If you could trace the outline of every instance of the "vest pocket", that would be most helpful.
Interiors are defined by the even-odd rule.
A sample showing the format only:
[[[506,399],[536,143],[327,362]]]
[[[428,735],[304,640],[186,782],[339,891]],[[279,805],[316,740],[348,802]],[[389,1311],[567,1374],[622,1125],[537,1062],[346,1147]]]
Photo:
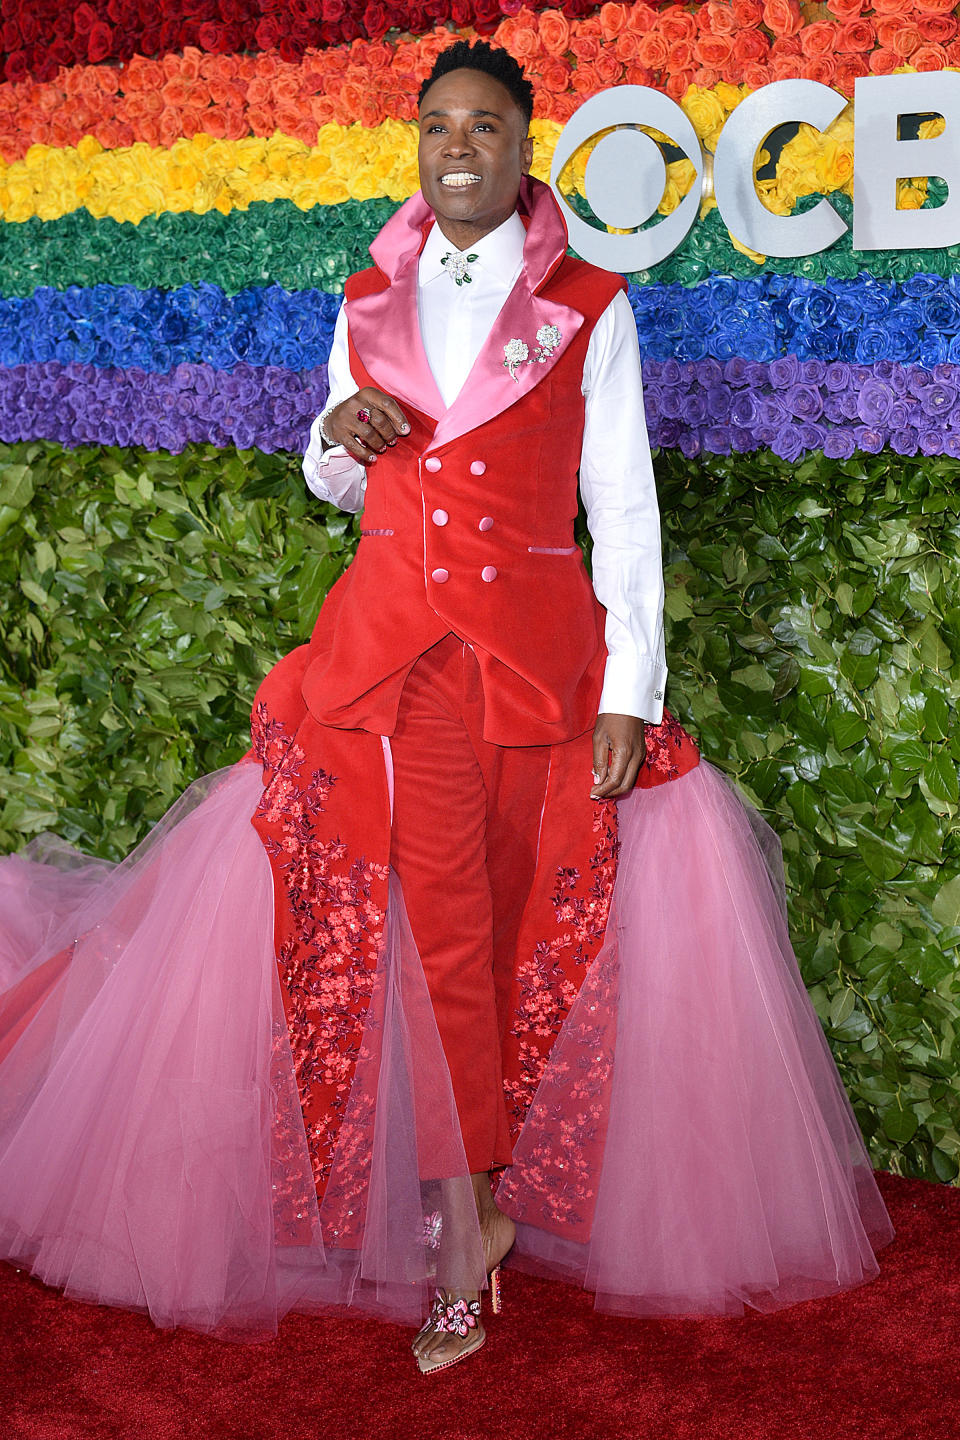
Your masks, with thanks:
[[[551,547],[527,546],[528,553],[536,554],[565,556],[578,553],[580,547],[577,545],[566,547]]]
[[[386,528],[361,528],[360,533],[361,537],[392,536],[396,533],[393,529]]]

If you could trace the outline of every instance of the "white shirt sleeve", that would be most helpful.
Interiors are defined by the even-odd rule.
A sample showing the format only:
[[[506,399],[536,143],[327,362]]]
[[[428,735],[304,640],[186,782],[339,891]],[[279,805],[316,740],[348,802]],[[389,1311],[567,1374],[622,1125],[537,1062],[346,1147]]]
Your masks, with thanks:
[[[302,464],[307,486],[315,496],[344,510],[356,513],[363,508],[366,483],[366,469],[340,445],[325,450],[319,432],[320,414],[312,422],[309,440]],[[339,403],[360,389],[350,371],[347,332],[346,307],[344,303],[338,313],[328,362],[329,406]]]
[[[666,675],[663,629],[663,583],[659,513],[644,412],[637,330],[627,296],[620,291],[600,318],[592,333],[584,366],[583,392],[587,403],[580,472],[580,487],[593,544],[593,582],[596,595],[607,612],[605,635],[608,654],[599,712],[632,715],[656,724],[661,722]]]

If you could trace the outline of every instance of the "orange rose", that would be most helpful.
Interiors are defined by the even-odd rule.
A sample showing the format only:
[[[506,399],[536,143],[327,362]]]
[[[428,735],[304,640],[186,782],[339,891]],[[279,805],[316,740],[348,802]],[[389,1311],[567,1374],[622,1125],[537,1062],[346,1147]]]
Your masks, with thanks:
[[[837,27],[831,22],[821,21],[806,26],[800,35],[801,47],[803,53],[806,57],[811,58],[832,54],[836,47],[837,33]]]
[[[745,66],[767,61],[770,49],[770,42],[761,30],[748,28],[738,32],[733,38],[733,58],[741,65]]]
[[[511,43],[510,52],[521,64],[531,59],[541,53],[539,33],[525,27],[517,30]]]
[[[828,0],[828,9],[841,20],[858,17],[862,12],[869,0]]]
[[[600,40],[596,37],[579,35],[575,34],[571,39],[570,49],[578,62],[591,63],[596,60],[601,48]],[[618,46],[626,37],[622,35],[618,41]]]
[[[769,66],[755,62],[749,62],[744,66],[743,77],[743,82],[753,90],[761,88],[770,82],[772,78]]]
[[[852,95],[854,91],[854,84],[856,79],[869,73],[869,68],[867,56],[863,54],[850,55],[844,54],[837,58],[835,86],[847,95]]]
[[[655,71],[665,68],[670,63],[670,69],[682,68],[672,64],[671,57],[671,50],[662,34],[652,30],[639,40],[639,60],[646,66]],[[686,42],[679,42],[686,45],[687,52],[691,49]]]
[[[658,14],[650,5],[643,3],[637,3],[630,6],[628,10],[626,28],[635,34],[642,35],[657,25],[659,20]],[[581,22],[581,34],[583,25],[590,22]]]
[[[803,78],[810,79],[829,86],[833,83],[836,72],[836,62],[832,56],[816,56],[803,60],[800,73]]]
[[[252,105],[269,104],[272,97],[272,85],[269,80],[258,75],[249,82],[247,89],[247,102]]]
[[[569,86],[572,76],[572,68],[568,60],[557,57],[552,57],[544,61],[541,73],[541,84],[552,94],[564,93]]]
[[[629,30],[625,30],[617,37],[614,48],[617,58],[625,64],[637,60],[639,56],[641,40],[635,33]]]
[[[669,97],[679,103],[683,98],[693,80],[693,69],[671,73],[667,78],[665,88]]]
[[[804,24],[798,0],[766,0],[763,9],[763,22],[776,36],[792,36],[797,34]]]
[[[946,49],[950,66],[960,68],[960,41],[954,41],[949,44]]]
[[[716,2],[718,0],[708,0],[708,4],[700,6],[698,18],[701,27],[716,35],[733,35],[741,24],[730,5]]]
[[[913,0],[873,0],[873,9],[879,15],[902,15],[916,8]],[[930,9],[944,8],[934,5]]]
[[[945,47],[935,44],[929,44],[918,47],[911,55],[910,62],[916,70],[921,72],[940,70],[946,68],[950,62]]]
[[[663,12],[659,21],[659,28],[668,44],[673,44],[680,41],[692,41],[696,38],[697,27],[693,18],[684,10],[675,4]]]
[[[958,21],[954,15],[921,15],[915,22],[925,42],[944,45],[957,36],[958,28]]]
[[[882,75],[888,75],[893,73],[902,63],[899,57],[892,51],[880,48],[873,51],[869,57],[869,66],[871,74]]]
[[[732,9],[740,28],[750,28],[759,25],[762,20],[762,6],[759,0],[732,0]]]
[[[623,83],[650,87],[654,85],[655,77],[653,73],[644,66],[635,64],[627,67],[624,73]]]
[[[769,63],[770,76],[772,80],[779,80],[800,78],[803,59],[801,55],[785,54],[772,54]]]
[[[955,10],[954,0],[918,0],[916,8],[922,12],[933,13],[945,13]]]
[[[624,4],[613,3],[609,0],[602,5],[599,12],[599,17],[603,38],[609,40],[614,39],[626,25],[627,13],[627,8]]]
[[[899,22],[893,40],[892,47],[896,53],[904,59],[909,57],[922,45],[922,38],[916,26],[911,23]]]
[[[852,18],[839,27],[836,34],[836,47],[840,52],[849,53],[867,52],[873,49],[876,42],[876,35],[873,23],[867,18]]]
[[[702,88],[707,89],[711,88],[719,82],[720,75],[717,70],[707,67],[700,67],[693,72],[692,81],[693,84]]]
[[[311,118],[318,127],[333,122],[335,109],[333,100],[325,95],[316,95],[311,97],[309,106]]]
[[[701,33],[694,45],[694,55],[704,67],[720,71],[726,66],[730,59],[733,47],[730,37],[725,34],[714,35],[707,33]]]
[[[620,83],[623,70],[623,66],[612,49],[603,50],[595,63],[594,69],[600,81],[603,86],[612,86]]]
[[[166,106],[161,112],[158,121],[158,127],[160,138],[160,144],[165,147],[170,147],[183,133],[181,118],[180,112]]]
[[[390,66],[392,58],[392,48],[381,41],[368,43],[366,55],[366,62],[369,67],[374,70],[386,69]]]
[[[203,52],[194,47],[187,46],[182,50],[179,60],[179,71],[185,77],[192,80],[197,80],[201,74],[201,67],[204,57]]]
[[[572,79],[572,88],[577,95],[585,99],[596,93],[602,88],[593,64],[586,64],[575,69]]]
[[[208,82],[211,101],[218,107],[232,103],[242,103],[244,92],[241,88],[224,77],[214,76],[209,77]]]
[[[799,57],[802,53],[799,39],[794,36],[790,37],[778,36],[771,43],[771,54],[775,56],[780,55],[790,55]]]
[[[678,40],[670,46],[667,63],[671,72],[692,70],[695,62],[692,43],[687,40]],[[651,63],[645,59],[645,63]]]
[[[569,48],[570,36],[570,24],[560,10],[544,10],[539,17],[539,37],[544,50],[550,55],[557,57],[564,55]]]

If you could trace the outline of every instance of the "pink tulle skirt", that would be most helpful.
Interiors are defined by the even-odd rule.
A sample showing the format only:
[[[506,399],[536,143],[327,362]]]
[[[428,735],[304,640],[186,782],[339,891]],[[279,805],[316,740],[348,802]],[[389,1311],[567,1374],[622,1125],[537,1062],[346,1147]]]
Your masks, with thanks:
[[[348,1309],[417,1324],[437,1283],[475,1290],[485,1283],[479,1232],[446,1062],[398,885],[391,882],[387,927],[356,1071],[322,1202],[317,1202],[273,951],[274,900],[269,862],[250,821],[263,783],[258,765],[245,762],[196,784],[122,865],[87,861],[58,842],[37,843],[0,864],[0,1138],[0,1253],[76,1298],[144,1310],[155,1322],[248,1339],[270,1335],[288,1310]],[[619,806],[622,849],[607,939],[562,1027],[499,1194],[519,1225],[514,1264],[585,1284],[605,1309],[634,1314],[740,1313],[746,1304],[764,1311],[859,1284],[878,1273],[874,1252],[893,1236],[858,1128],[789,947],[776,837],[707,763],[680,779],[633,795]],[[353,1219],[349,1244],[336,1233],[346,1206]]]

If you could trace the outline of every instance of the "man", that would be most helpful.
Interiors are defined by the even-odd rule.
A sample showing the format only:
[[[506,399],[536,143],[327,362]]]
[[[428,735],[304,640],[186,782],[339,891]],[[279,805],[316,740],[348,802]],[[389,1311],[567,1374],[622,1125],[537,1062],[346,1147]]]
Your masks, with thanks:
[[[303,689],[314,717],[331,726],[368,728],[389,735],[395,783],[391,852],[438,1016],[480,1210],[489,1270],[511,1246],[512,1225],[493,1204],[488,1173],[511,1160],[501,1069],[496,929],[509,929],[528,889],[551,749],[593,728],[593,800],[612,800],[633,789],[644,755],[644,721],[660,723],[665,676],[658,513],[644,420],[636,330],[620,279],[564,258],[565,234],[550,191],[525,184],[534,201],[527,232],[516,207],[532,158],[532,88],[506,52],[458,43],[442,55],[420,96],[420,197],[406,207],[406,246],[385,287],[378,271],[350,282],[330,357],[330,405],[313,427],[303,469],[314,493],[347,509],[360,509],[371,472],[361,548],[325,662]],[[607,610],[604,647],[572,529],[577,466],[594,544],[594,588]],[[465,1341],[432,1331],[418,1342],[424,1359],[448,1360]]]

